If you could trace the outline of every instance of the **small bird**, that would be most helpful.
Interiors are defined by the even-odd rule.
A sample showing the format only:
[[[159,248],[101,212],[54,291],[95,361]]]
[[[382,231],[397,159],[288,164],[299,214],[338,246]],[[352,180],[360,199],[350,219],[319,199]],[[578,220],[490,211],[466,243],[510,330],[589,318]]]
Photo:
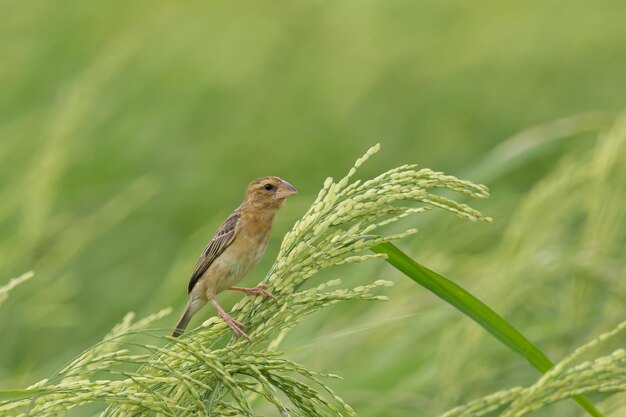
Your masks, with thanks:
[[[184,331],[193,315],[210,301],[237,337],[251,338],[245,333],[245,325],[231,317],[217,302],[216,295],[225,290],[241,291],[249,296],[256,295],[273,298],[266,285],[261,284],[254,288],[245,288],[233,286],[249,273],[262,257],[266,249],[275,214],[283,205],[287,198],[297,193],[296,189],[286,181],[274,176],[265,176],[252,181],[247,187],[243,203],[225,220],[202,253],[195,266],[188,285],[189,299],[172,336],[177,337]]]

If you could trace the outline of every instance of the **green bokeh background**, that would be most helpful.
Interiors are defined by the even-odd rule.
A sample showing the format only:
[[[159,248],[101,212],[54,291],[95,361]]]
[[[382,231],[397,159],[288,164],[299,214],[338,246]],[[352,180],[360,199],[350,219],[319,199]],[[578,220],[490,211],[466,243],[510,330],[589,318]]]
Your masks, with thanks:
[[[360,171],[363,178],[408,162],[489,184],[493,198],[476,206],[496,219],[493,225],[469,224],[445,214],[409,220],[404,226],[420,225],[420,235],[401,244],[409,253],[475,292],[557,359],[624,319],[624,221],[619,215],[606,250],[582,274],[567,263],[580,247],[581,221],[573,211],[564,229],[515,216],[542,180],[557,174],[560,159],[586,161],[597,133],[576,134],[504,174],[490,175],[486,157],[497,145],[523,129],[582,112],[595,111],[603,121],[626,106],[626,4],[622,1],[422,1],[128,2],[2,1],[0,7],[0,283],[32,268],[37,276],[14,291],[0,312],[0,388],[21,387],[45,377],[102,336],[129,310],[144,315],[165,307],[183,308],[187,280],[199,252],[225,217],[238,205],[247,181],[264,174],[288,179],[300,191],[278,216],[266,257],[245,284],[258,283],[275,255],[282,236],[303,213],[327,176],[341,176],[369,146],[380,141],[383,150]],[[386,277],[398,282],[389,303],[341,305],[308,319],[285,343],[289,355],[311,368],[340,374],[346,379],[333,386],[362,416],[431,415],[496,390],[535,381],[533,370],[466,319],[381,263],[338,268],[323,275],[356,284]],[[523,247],[539,251],[558,245],[562,269],[539,268],[530,280],[523,270],[534,258],[524,257]],[[529,225],[525,245],[500,247],[512,222]],[[565,202],[547,195],[535,215],[557,211]],[[544,415],[564,415],[576,409],[563,403]],[[239,296],[225,293],[219,298],[230,307]],[[192,324],[198,324],[214,312],[207,307]],[[534,232],[549,235],[550,239],[535,239]],[[173,327],[173,315],[161,325]]]

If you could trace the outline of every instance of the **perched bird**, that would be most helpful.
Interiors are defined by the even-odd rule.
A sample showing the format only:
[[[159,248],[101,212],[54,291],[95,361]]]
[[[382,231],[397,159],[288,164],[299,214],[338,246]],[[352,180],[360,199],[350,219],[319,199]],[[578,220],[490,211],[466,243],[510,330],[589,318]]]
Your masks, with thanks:
[[[231,317],[217,302],[216,295],[225,290],[241,291],[250,296],[255,295],[273,297],[265,285],[261,284],[254,288],[234,287],[243,277],[249,273],[262,257],[266,249],[275,214],[283,205],[286,199],[298,192],[291,184],[277,177],[269,176],[256,179],[248,185],[243,203],[228,217],[215,234],[197,261],[188,285],[189,299],[172,336],[177,337],[183,332],[193,315],[208,302],[212,303],[218,313],[232,330],[236,336],[250,338],[245,332],[245,325]]]

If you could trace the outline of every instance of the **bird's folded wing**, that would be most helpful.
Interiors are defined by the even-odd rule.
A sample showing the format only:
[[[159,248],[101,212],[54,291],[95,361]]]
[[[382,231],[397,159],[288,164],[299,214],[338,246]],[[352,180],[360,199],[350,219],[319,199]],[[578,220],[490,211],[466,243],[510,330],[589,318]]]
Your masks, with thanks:
[[[228,247],[235,237],[240,216],[240,209],[236,209],[226,220],[220,227],[203,252],[196,264],[188,285],[188,293],[190,293],[198,281],[217,257],[222,254],[224,250]]]

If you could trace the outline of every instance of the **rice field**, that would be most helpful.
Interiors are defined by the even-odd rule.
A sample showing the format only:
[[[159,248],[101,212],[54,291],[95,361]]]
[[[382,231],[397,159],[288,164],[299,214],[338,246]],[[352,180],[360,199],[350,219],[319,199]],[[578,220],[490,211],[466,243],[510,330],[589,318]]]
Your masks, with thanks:
[[[151,415],[184,415],[204,408],[214,415],[245,415],[247,403],[255,415],[281,415],[277,402],[292,408],[289,415],[314,415],[307,409],[361,416],[476,416],[489,405],[504,402],[485,415],[582,416],[585,412],[568,397],[582,392],[606,417],[626,416],[624,349],[626,336],[619,326],[626,318],[626,186],[626,37],[623,2],[445,2],[351,1],[334,4],[317,2],[227,3],[191,1],[184,3],[112,2],[3,2],[0,6],[0,411],[10,416],[25,412],[1,407],[20,390],[46,379],[57,383],[59,407],[40,392],[42,411],[31,415],[106,416],[140,415],[135,401],[165,408]],[[483,328],[381,259],[326,265],[302,283],[301,291],[344,292],[341,297],[268,327],[258,344],[240,347],[249,356],[216,356],[225,369],[282,368],[273,383],[254,385],[248,380],[211,379],[218,368],[164,361],[174,369],[150,375],[136,364],[156,363],[183,346],[167,339],[185,302],[187,281],[200,252],[227,215],[240,203],[246,183],[261,175],[279,175],[299,189],[277,216],[265,258],[242,284],[253,286],[277,270],[271,266],[285,254],[283,239],[306,214],[331,176],[339,183],[360,156],[378,142],[381,146],[349,180],[362,182],[409,163],[488,187],[489,198],[476,199],[451,189],[434,193],[494,220],[473,222],[440,208],[411,214],[379,228],[384,237],[419,230],[394,242],[406,255],[468,290],[515,327],[560,367],[545,377]],[[206,354],[232,345],[209,307],[192,320],[189,353],[206,346]],[[97,382],[123,379],[121,372],[140,376],[147,391]],[[130,345],[97,345],[106,335],[119,337],[124,341],[168,350],[147,352]],[[237,294],[223,293],[218,298],[226,309],[252,308]],[[292,405],[313,387],[327,403]],[[283,386],[273,402],[253,389]],[[185,375],[199,375],[204,388],[184,388]],[[71,410],[63,401],[83,396],[86,404]],[[401,187],[399,194],[426,187],[417,180]],[[254,303],[259,320],[277,312]],[[264,356],[268,345],[282,353],[275,357]],[[318,251],[332,254],[337,240]],[[364,247],[349,256],[374,255]],[[296,313],[297,299],[284,302]],[[380,205],[367,215],[383,216]],[[612,337],[592,342],[614,330]]]

